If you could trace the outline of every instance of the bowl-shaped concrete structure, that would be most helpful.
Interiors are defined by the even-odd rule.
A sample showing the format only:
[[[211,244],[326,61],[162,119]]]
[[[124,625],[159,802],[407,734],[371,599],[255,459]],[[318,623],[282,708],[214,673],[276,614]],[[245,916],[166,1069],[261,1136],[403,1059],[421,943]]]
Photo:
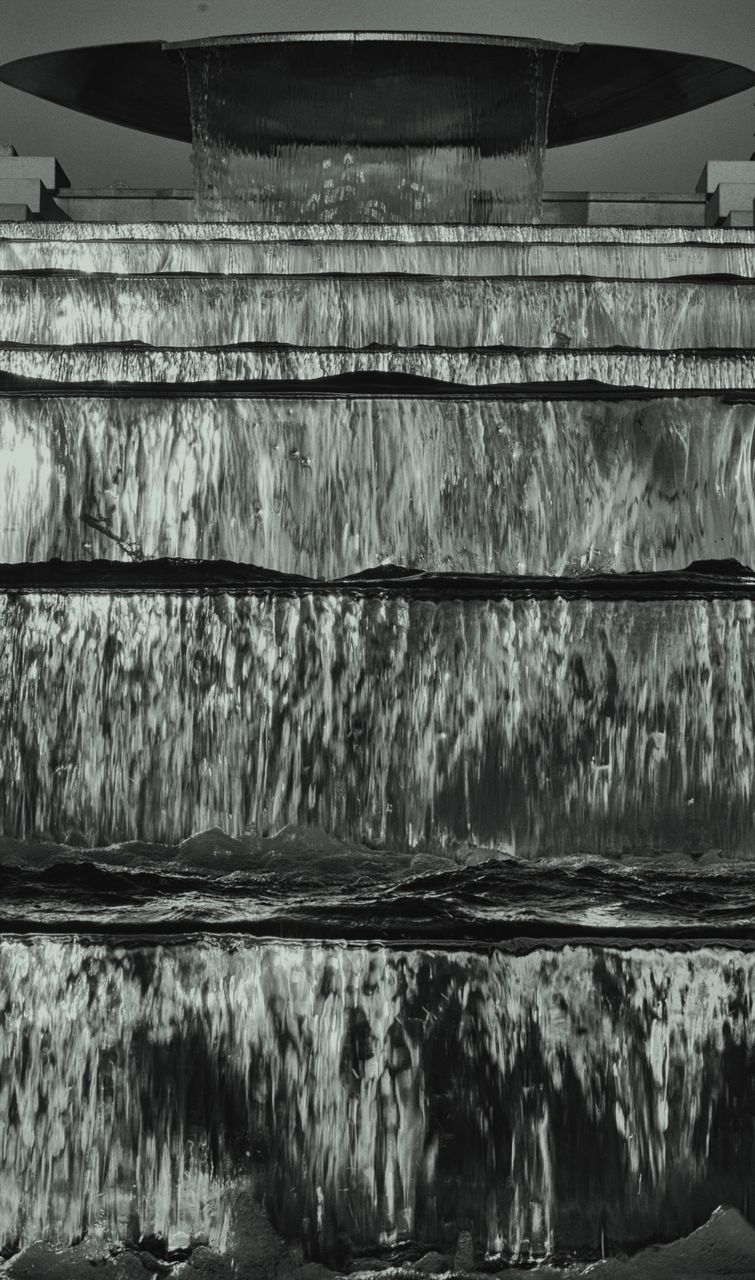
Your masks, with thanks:
[[[255,148],[359,141],[372,146],[437,143],[475,145],[481,153],[500,147],[498,103],[514,68],[520,68],[523,49],[559,52],[550,110],[547,145],[557,146],[613,134],[688,111],[754,86],[755,74],[751,69],[711,58],[634,47],[593,44],[566,47],[499,37],[425,32],[314,32],[234,36],[175,44],[148,42],[93,46],[34,55],[0,67],[1,81],[59,104],[119,124],[179,140],[192,141],[192,128],[184,58],[212,48],[243,46],[248,76],[249,109],[255,117]]]

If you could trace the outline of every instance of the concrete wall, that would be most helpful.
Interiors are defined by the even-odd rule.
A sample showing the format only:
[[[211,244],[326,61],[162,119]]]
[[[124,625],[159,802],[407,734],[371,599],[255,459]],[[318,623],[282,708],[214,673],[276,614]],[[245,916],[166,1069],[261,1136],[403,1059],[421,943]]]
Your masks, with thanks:
[[[545,193],[543,207],[543,223],[555,225],[645,225],[702,227],[706,225],[706,194],[658,194],[572,192]],[[189,222],[194,220],[192,190],[141,190],[108,188],[97,190],[62,189],[54,199],[61,216],[75,221],[130,222]]]

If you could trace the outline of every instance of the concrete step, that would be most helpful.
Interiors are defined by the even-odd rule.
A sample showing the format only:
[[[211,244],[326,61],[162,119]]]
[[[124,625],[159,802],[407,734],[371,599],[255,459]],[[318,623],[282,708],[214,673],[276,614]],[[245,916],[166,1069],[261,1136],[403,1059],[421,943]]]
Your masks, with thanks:
[[[31,211],[27,204],[13,203],[0,203],[0,222],[23,222],[28,221],[31,217]]]

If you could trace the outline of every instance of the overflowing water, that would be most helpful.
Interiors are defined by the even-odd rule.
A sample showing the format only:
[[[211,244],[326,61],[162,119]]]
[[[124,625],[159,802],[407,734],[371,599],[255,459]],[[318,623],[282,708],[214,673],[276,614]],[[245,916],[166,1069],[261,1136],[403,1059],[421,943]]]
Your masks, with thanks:
[[[154,238],[155,227],[91,224],[74,240],[59,234],[67,224],[30,224],[23,226],[24,234],[0,240],[0,271],[48,271],[132,274],[271,274],[397,274],[456,277],[532,275],[617,279],[667,279],[713,275],[752,278],[755,266],[751,243],[716,240],[714,233],[676,242],[615,240],[611,228],[562,228],[557,239],[547,235],[548,228],[537,228],[537,238],[524,239],[518,227],[505,228],[505,239],[491,227],[483,240],[473,235],[473,228],[462,228],[464,236],[441,236],[448,228],[432,228],[429,236],[418,227],[411,242],[395,227],[395,240],[379,236],[380,227],[371,228],[371,239],[358,236],[358,226],[341,227],[339,239],[323,238],[314,227],[287,227],[288,237],[239,237],[239,225],[210,226],[212,237],[185,239],[178,223],[165,226],[162,238]],[[40,225],[48,229],[47,238],[39,234]]]
[[[254,148],[230,54],[191,54],[200,194],[217,225],[4,224],[0,256],[0,1234],[8,1277],[77,1280],[94,1267],[117,1280],[170,1271],[178,1279],[325,1280],[338,1274],[544,1273],[602,1280],[755,1274],[751,1127],[755,689],[755,564],[753,232],[685,229],[429,225],[438,216],[504,221],[535,206],[550,55],[542,53],[519,142],[481,159],[446,138],[434,154]],[[675,1242],[625,1263],[611,1256]],[[461,201],[458,181],[492,199]],[[218,128],[219,104],[237,131]]]
[[[258,563],[275,570],[331,579],[385,561],[433,570],[559,574],[584,571],[678,569],[695,560],[731,557],[755,564],[755,492],[753,484],[754,402],[728,402],[716,397],[563,400],[389,396],[169,398],[73,396],[0,397],[0,562],[69,558],[178,556]]]
[[[112,243],[116,252],[121,242],[152,242],[203,245],[209,242],[288,245],[304,240],[323,245],[360,243],[472,245],[489,243],[501,246],[541,244],[612,245],[628,259],[635,252],[662,245],[673,251],[682,246],[706,246],[726,251],[737,248],[752,250],[755,239],[751,230],[743,228],[629,225],[535,225],[528,223],[483,227],[458,224],[438,224],[268,223],[240,222],[217,224],[210,222],[61,222],[4,223],[2,243],[78,244],[80,254],[86,254],[90,245],[99,241]],[[752,275],[751,251],[746,275]]]
[[[491,385],[595,382],[624,388],[730,391],[752,391],[755,386],[755,355],[750,351],[676,351],[601,350],[473,348],[368,348],[254,346],[217,348],[150,348],[127,343],[97,346],[0,344],[0,367],[11,378],[69,383],[138,384],[234,383],[247,381],[310,382],[353,375],[428,378],[454,387],[458,384],[483,388]]]
[[[464,45],[424,43],[422,60],[408,72],[393,57],[390,68],[380,65],[379,47],[349,38],[338,42],[331,72],[319,68],[325,46],[320,42],[282,45],[239,42],[184,49],[191,113],[198,220],[323,223],[500,223],[535,220],[539,217],[551,87],[558,51],[530,42],[501,42],[495,49],[475,49],[475,62],[460,74]],[[295,82],[276,109],[270,100],[287,80]],[[484,66],[493,56],[492,74],[486,83]],[[449,116],[444,130],[440,115]]]
[[[752,853],[755,735],[747,693],[755,684],[752,600],[431,600],[328,595],[5,595],[0,602],[0,682],[14,700],[0,727],[0,769],[13,783],[0,797],[3,832],[93,844],[127,840],[178,841],[204,828],[269,833],[287,823],[320,825],[332,834],[395,848],[465,842],[530,853],[707,851]]]
[[[451,952],[202,941],[175,945],[103,946],[70,940],[6,940],[0,944],[3,1002],[0,1024],[0,1090],[6,1125],[0,1157],[0,1229],[7,1243],[24,1243],[43,1235],[69,1243],[93,1225],[116,1240],[160,1234],[175,1248],[201,1236],[218,1249],[231,1243],[256,1204],[284,1239],[303,1242],[310,1255],[339,1266],[404,1243],[410,1258],[434,1246],[453,1256],[467,1234],[473,1260],[589,1256],[687,1233],[723,1199],[740,1206],[752,1189],[752,1135],[740,1127],[752,1064],[753,959],[731,950],[533,949],[523,954]]]
[[[101,276],[82,274],[0,274],[0,340],[9,343],[62,344],[143,342],[154,345],[186,347],[252,343],[368,347],[374,343],[397,347],[638,347],[653,350],[681,348],[747,349],[755,347],[755,313],[752,284],[701,277],[694,281],[549,280],[517,277],[455,278],[329,275],[283,276]]]

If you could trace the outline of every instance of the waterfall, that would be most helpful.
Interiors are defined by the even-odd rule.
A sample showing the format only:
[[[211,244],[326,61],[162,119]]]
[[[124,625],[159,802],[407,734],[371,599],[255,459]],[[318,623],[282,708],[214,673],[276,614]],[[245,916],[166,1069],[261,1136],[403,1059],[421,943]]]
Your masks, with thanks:
[[[460,83],[459,60],[449,45],[439,47],[445,68],[432,72],[428,64],[436,61],[437,50],[426,44],[421,74],[408,78],[399,58],[381,73],[373,67],[371,47],[351,40],[337,46],[338,95],[333,103],[326,101],[333,84],[319,79],[317,94],[308,111],[306,97],[301,98],[301,116],[319,116],[322,127],[304,142],[282,119],[298,110],[293,86],[284,110],[273,120],[260,82],[271,75],[279,82],[295,74],[285,61],[275,70],[281,51],[274,46],[239,43],[183,49],[191,110],[197,218],[203,222],[366,223],[373,224],[534,222],[539,218],[549,102],[558,52],[531,42],[505,42],[505,63],[496,48],[492,83],[482,88],[480,60],[488,51],[478,50],[478,65],[467,70],[467,83]],[[381,99],[380,114],[392,119],[378,122],[363,100],[365,78],[373,80]],[[455,109],[447,138],[438,136],[437,118],[441,102],[451,94]],[[308,70],[316,79],[323,46],[313,41],[304,53]],[[427,78],[426,102],[412,90]],[[482,146],[477,137],[486,124],[492,135]],[[374,137],[356,140],[366,125],[373,127]],[[432,123],[422,128],[421,113],[429,113]],[[305,96],[313,91],[299,76]]]
[[[616,387],[688,390],[751,391],[755,380],[755,356],[749,351],[672,351],[533,349],[528,350],[436,348],[392,349],[386,347],[359,350],[334,347],[161,348],[147,349],[135,345],[65,346],[0,345],[0,363],[10,377],[67,383],[179,383],[212,382],[227,383],[261,380],[306,382],[352,374],[410,375],[448,383],[484,387],[501,384],[597,382]]]
[[[414,600],[328,596],[7,594],[0,601],[0,683],[14,710],[0,722],[0,769],[14,783],[0,795],[0,820],[7,836],[41,835],[92,844],[135,839],[175,841],[214,825],[237,837],[252,828],[268,833],[287,823],[316,824],[344,838],[396,848],[464,841],[532,853],[751,850],[754,728],[744,691],[755,685],[752,600]]]
[[[260,38],[162,51],[188,68],[199,222],[192,224],[0,223],[0,1268],[11,1277],[156,1274],[282,1280],[501,1272],[643,1274],[753,1273],[753,898],[755,735],[755,394],[752,231],[730,228],[536,226],[556,45],[438,38],[416,74],[406,72],[400,34],[389,37],[396,78],[376,70],[374,37]]]
[[[707,397],[636,400],[529,400],[384,397],[123,398],[43,395],[0,398],[0,496],[5,517],[0,533],[0,561],[126,557],[125,547],[140,545],[144,555],[236,560],[325,579],[350,574],[384,561],[432,570],[556,574],[595,570],[678,569],[695,560],[731,557],[755,564],[755,499],[752,464],[755,406]],[[100,520],[103,533],[84,520]]]
[[[750,348],[755,347],[755,311],[750,305],[752,285],[701,278],[693,282],[490,278],[434,278],[395,276],[117,276],[0,275],[0,341],[12,343],[61,344],[133,342],[182,347],[254,343],[365,348],[375,343],[396,347],[533,347]]]
[[[381,227],[369,228],[374,237],[367,240],[358,236],[359,226],[341,227],[342,239],[323,238],[321,227],[288,226],[289,238],[239,237],[239,224],[209,227],[214,238],[185,239],[179,223],[165,228],[163,239],[154,238],[155,226],[79,224],[75,241],[60,234],[67,224],[23,224],[23,234],[0,240],[0,269],[7,271],[48,271],[132,274],[346,274],[406,274],[414,276],[558,276],[615,279],[668,279],[719,274],[749,279],[753,272],[751,247],[727,241],[695,238],[677,243],[637,242],[612,238],[612,228],[593,229],[593,239],[584,238],[590,228],[563,228],[558,239],[546,235],[550,228],[531,228],[532,238],[522,238],[523,228],[506,228],[506,239],[496,238],[492,227],[483,241],[473,235],[473,228],[458,228],[464,235],[442,236],[452,228],[427,228],[434,234],[422,236],[422,227],[410,228],[418,234],[411,240],[399,234],[407,228],[394,227],[395,239],[380,238]],[[40,226],[48,229],[47,239],[39,234]]]
[[[730,950],[619,950],[569,946],[520,954],[398,950],[210,940],[169,945],[107,946],[68,939],[25,941],[1,940],[0,1097],[6,1121],[0,1156],[0,1232],[13,1245],[47,1234],[67,1244],[96,1224],[115,1240],[159,1234],[175,1248],[202,1234],[220,1248],[232,1242],[245,1203],[264,1200],[274,1228],[328,1262],[339,1255],[406,1240],[426,1249],[470,1231],[478,1258],[599,1257],[601,1222],[615,1249],[686,1233],[697,1222],[693,1202],[709,1214],[739,1171],[749,1178],[752,1141],[739,1122],[751,1064],[753,956]]]
[[[585,246],[608,245],[627,250],[626,258],[660,245],[673,252],[680,247],[708,246],[724,253],[740,248],[748,277],[752,274],[752,233],[746,228],[679,226],[572,225],[556,226],[526,224],[484,227],[460,224],[407,224],[303,223],[285,224],[244,222],[223,224],[175,222],[60,222],[6,222],[1,239],[3,244],[41,242],[58,245],[77,244],[84,253],[92,243],[102,241],[117,248],[120,243],[155,242],[165,245],[199,246],[210,243],[277,245],[282,249],[306,238],[320,245],[357,243],[477,245],[490,243],[499,246],[541,244]]]

